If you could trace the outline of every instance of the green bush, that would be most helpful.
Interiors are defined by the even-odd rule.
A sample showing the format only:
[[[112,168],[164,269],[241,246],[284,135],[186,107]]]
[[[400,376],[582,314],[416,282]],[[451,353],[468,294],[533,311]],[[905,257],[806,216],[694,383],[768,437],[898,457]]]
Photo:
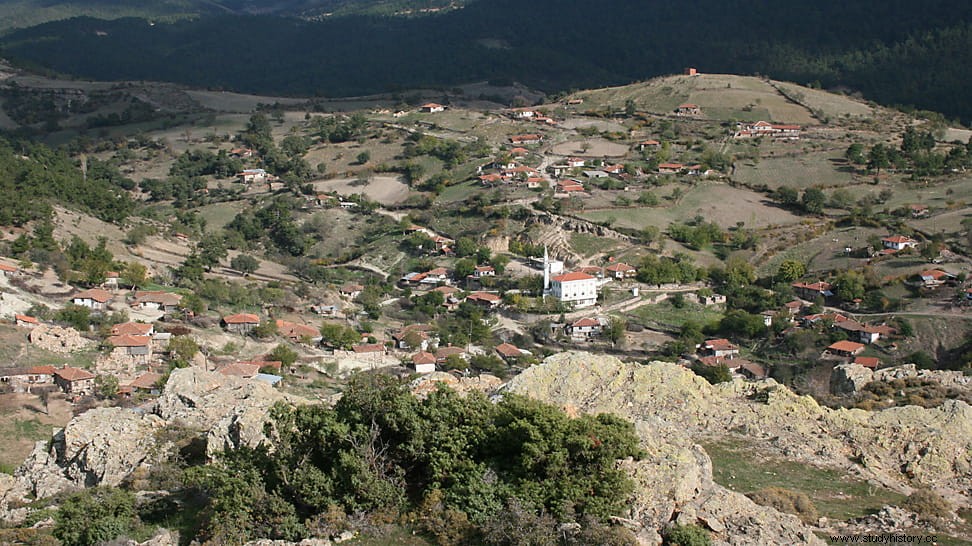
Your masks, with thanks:
[[[702,528],[696,525],[675,525],[667,530],[663,536],[663,546],[710,546],[711,540],[708,532]]]
[[[117,488],[96,488],[77,493],[67,498],[61,506],[55,517],[55,526],[52,533],[66,546],[89,546],[99,543],[109,541],[131,532],[137,522],[134,493]]]

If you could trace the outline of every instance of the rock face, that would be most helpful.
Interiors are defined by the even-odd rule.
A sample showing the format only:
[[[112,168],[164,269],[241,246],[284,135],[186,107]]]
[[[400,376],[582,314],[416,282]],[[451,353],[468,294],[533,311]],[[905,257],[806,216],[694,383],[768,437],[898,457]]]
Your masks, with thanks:
[[[245,446],[254,447],[264,440],[263,423],[271,406],[278,401],[302,402],[286,395],[266,383],[229,376],[192,367],[174,371],[157,403],[157,413],[168,422],[177,424],[196,430],[207,431],[207,453],[212,454],[227,449]]]
[[[40,348],[57,353],[70,353],[76,351],[85,349],[93,345],[93,342],[82,337],[78,331],[72,328],[67,328],[51,325],[38,325],[30,331],[28,338],[30,342]]]
[[[489,393],[494,391],[502,385],[502,379],[489,374],[482,374],[476,377],[458,378],[452,374],[444,372],[432,372],[414,380],[409,385],[411,392],[417,396],[422,397],[435,390],[440,385],[444,385],[461,394],[469,392],[478,392]]]
[[[874,412],[859,410],[831,410],[819,406],[812,398],[799,396],[770,380],[757,383],[736,382],[713,386],[686,369],[667,363],[627,364],[608,356],[569,352],[549,357],[542,365],[531,367],[507,384],[508,390],[567,407],[568,411],[616,413],[635,422],[649,456],[643,461],[628,464],[642,486],[632,513],[647,525],[659,528],[669,521],[697,521],[715,531],[729,544],[774,543],[819,543],[797,519],[759,506],[711,481],[711,463],[692,438],[738,437],[794,460],[853,471],[863,477],[908,494],[915,482],[952,492],[964,501],[972,481],[972,406],[955,400],[931,410],[911,406]]]
[[[164,426],[163,421],[154,415],[140,415],[130,410],[118,408],[99,408],[88,411],[72,420],[65,428],[55,433],[50,442],[39,442],[16,474],[37,498],[47,497],[67,489],[101,485],[116,486],[146,459],[150,449],[155,445],[155,432]]]
[[[167,447],[159,444],[157,432],[168,425],[179,425],[206,436],[208,453],[244,446],[255,446],[264,440],[262,429],[269,407],[277,401],[286,400],[297,403],[302,400],[289,398],[266,383],[225,376],[195,367],[173,371],[157,406],[155,414],[120,408],[102,408],[90,410],[75,418],[48,442],[38,442],[30,456],[17,471],[13,480],[7,479],[0,480],[0,513],[12,502],[32,494],[41,499],[69,489],[101,485],[116,486],[141,466],[150,464],[154,452]]]
[[[914,364],[910,364],[882,369],[873,371],[858,364],[842,364],[835,367],[831,376],[830,385],[831,393],[837,395],[852,394],[859,391],[868,383],[875,381],[885,382],[897,379],[917,378],[936,382],[947,388],[972,389],[972,377],[964,375],[963,372],[938,370],[918,370]]]
[[[858,364],[849,363],[835,366],[830,377],[830,393],[837,395],[852,394],[859,391],[868,383],[874,380],[874,372],[868,368]]]

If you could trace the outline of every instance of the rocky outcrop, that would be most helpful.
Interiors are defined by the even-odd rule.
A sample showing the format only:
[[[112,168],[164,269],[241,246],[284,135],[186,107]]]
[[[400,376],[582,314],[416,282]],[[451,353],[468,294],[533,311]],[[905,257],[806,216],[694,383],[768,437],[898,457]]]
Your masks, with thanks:
[[[474,377],[457,378],[454,374],[443,372],[433,372],[413,380],[409,385],[411,392],[417,396],[422,397],[444,385],[461,394],[473,392],[491,393],[502,385],[502,379],[489,374],[484,374]]]
[[[865,385],[873,380],[874,376],[874,372],[868,368],[858,364],[848,363],[835,366],[831,373],[830,382],[830,392],[835,395],[839,395],[852,394],[861,390]]]
[[[175,423],[196,430],[207,431],[207,453],[211,455],[227,449],[234,449],[244,446],[255,447],[265,440],[263,425],[271,406],[280,401],[299,403],[307,401],[286,395],[264,382],[224,375],[197,368],[186,368],[172,373],[157,403],[157,413],[168,422]]]
[[[93,345],[93,342],[82,337],[80,333],[75,329],[51,325],[38,325],[29,332],[28,337],[31,344],[45,350],[57,353],[69,353],[86,349]]]
[[[282,394],[266,383],[218,374],[198,368],[186,368],[172,373],[157,406],[155,414],[120,408],[101,408],[90,410],[73,419],[48,442],[39,442],[32,453],[17,471],[13,482],[0,481],[0,510],[4,510],[4,503],[31,495],[42,498],[70,489],[100,485],[117,486],[140,467],[150,465],[154,456],[167,447],[161,444],[156,433],[167,426],[177,426],[206,436],[208,453],[243,446],[254,447],[264,440],[263,424],[270,406],[280,400],[301,401]]]
[[[55,433],[50,442],[39,442],[25,462],[14,475],[21,479],[38,498],[47,497],[67,489],[101,485],[114,486],[119,484],[147,458],[150,449],[155,445],[155,432],[164,426],[164,421],[153,415],[140,415],[130,410],[118,408],[98,408],[86,412],[72,420],[65,428]]]
[[[860,391],[866,385],[871,382],[887,382],[899,379],[917,378],[922,380],[933,381],[947,388],[972,389],[972,378],[958,371],[936,370],[920,370],[913,364],[885,368],[874,371],[860,365],[851,363],[835,366],[830,379],[830,389],[832,394],[839,395],[852,394]]]
[[[937,408],[901,407],[876,412],[823,409],[811,397],[799,396],[771,380],[754,383],[741,381],[713,386],[686,369],[669,363],[629,364],[608,356],[569,352],[551,356],[542,365],[531,367],[507,384],[508,390],[567,407],[570,411],[616,413],[635,422],[649,457],[631,467],[642,486],[632,512],[649,526],[660,527],[669,521],[696,520],[714,531],[729,544],[816,542],[807,528],[795,519],[758,506],[712,482],[709,458],[693,444],[696,439],[737,437],[788,459],[846,470],[907,494],[917,482],[963,496],[972,483],[972,407],[960,401],[950,401]],[[753,533],[765,533],[759,540]]]

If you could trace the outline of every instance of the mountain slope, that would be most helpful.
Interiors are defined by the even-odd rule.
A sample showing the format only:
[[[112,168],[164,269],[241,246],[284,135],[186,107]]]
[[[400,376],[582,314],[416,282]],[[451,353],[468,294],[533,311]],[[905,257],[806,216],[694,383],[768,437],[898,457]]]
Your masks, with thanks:
[[[2,43],[4,55],[77,75],[99,79],[159,79],[201,86],[260,93],[344,96],[428,86],[449,86],[477,80],[518,81],[547,91],[615,85],[681,71],[687,65],[711,73],[762,74],[784,80],[850,88],[885,104],[908,104],[972,120],[972,97],[965,93],[967,77],[972,71],[972,5],[951,0],[934,0],[920,6],[897,0],[890,2],[865,1],[846,4],[833,0],[766,5],[750,0],[723,2],[696,0],[689,5],[621,0],[573,4],[544,0],[524,4],[507,0],[492,0],[434,17],[410,18],[345,17],[312,22],[266,16],[254,17],[217,16],[147,28],[142,20],[106,22],[82,19],[53,23],[12,33]],[[235,4],[236,8],[249,9],[250,4]],[[255,69],[266,77],[252,78]]]

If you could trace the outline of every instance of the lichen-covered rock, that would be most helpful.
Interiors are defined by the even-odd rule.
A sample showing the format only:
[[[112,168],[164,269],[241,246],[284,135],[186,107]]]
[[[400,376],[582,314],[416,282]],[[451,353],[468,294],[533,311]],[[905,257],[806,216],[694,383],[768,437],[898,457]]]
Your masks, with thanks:
[[[753,383],[739,380],[714,386],[684,368],[669,363],[631,364],[609,356],[570,352],[555,355],[514,378],[504,388],[577,411],[589,413],[612,412],[634,421],[648,453],[646,460],[628,465],[642,486],[632,513],[650,525],[660,526],[670,521],[698,520],[730,544],[757,543],[807,543],[815,540],[798,520],[761,507],[712,483],[709,458],[692,446],[694,439],[737,437],[775,452],[787,459],[852,471],[861,477],[908,494],[916,481],[951,493],[951,499],[965,504],[972,479],[972,407],[960,401],[950,401],[933,410],[909,406],[872,412],[856,409],[833,410],[819,406],[812,398],[796,394],[771,380]]]
[[[444,385],[461,394],[469,392],[478,392],[489,393],[500,387],[503,383],[501,379],[488,373],[473,377],[458,378],[452,374],[444,372],[433,372],[422,376],[412,381],[409,386],[412,393],[420,397],[424,397],[429,393],[437,389],[440,385]]]
[[[867,384],[874,380],[874,371],[859,364],[848,363],[835,366],[831,373],[830,382],[830,392],[835,395],[853,394],[859,391]]]
[[[14,475],[22,480],[38,498],[50,496],[66,489],[101,485],[114,486],[120,483],[145,461],[155,444],[155,434],[165,423],[155,415],[142,415],[128,409],[114,408],[98,408],[90,410],[75,418],[63,429],[54,434],[50,442],[38,442],[31,454]]]

